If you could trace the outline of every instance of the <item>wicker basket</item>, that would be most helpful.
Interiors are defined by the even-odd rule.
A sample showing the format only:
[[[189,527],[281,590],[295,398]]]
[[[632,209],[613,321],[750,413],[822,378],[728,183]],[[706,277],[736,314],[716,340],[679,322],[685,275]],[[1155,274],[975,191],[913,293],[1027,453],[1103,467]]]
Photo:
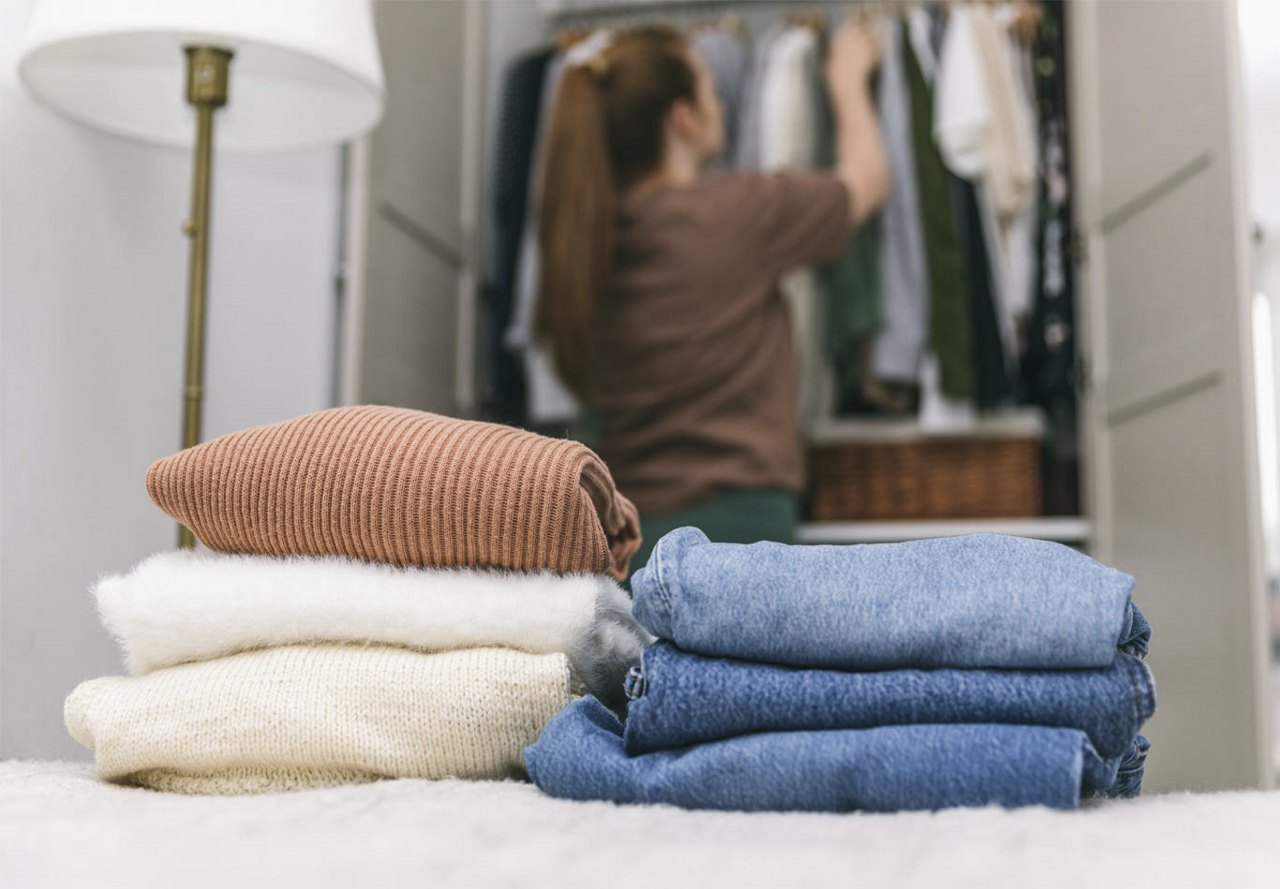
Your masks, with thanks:
[[[812,521],[872,521],[1033,517],[1042,514],[1040,443],[1043,433],[1039,415],[1025,413],[981,423],[973,432],[962,435],[939,436],[923,434],[913,423],[833,423],[811,435],[809,499]]]

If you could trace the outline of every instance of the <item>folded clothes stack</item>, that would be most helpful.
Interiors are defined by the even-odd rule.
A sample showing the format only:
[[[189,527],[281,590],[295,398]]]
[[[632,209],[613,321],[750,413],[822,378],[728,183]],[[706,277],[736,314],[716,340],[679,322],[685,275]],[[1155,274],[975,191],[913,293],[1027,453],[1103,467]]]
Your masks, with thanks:
[[[621,710],[623,678],[650,638],[632,619],[629,599],[617,584],[639,542],[637,516],[597,457],[581,445],[509,428],[382,406],[334,409],[220,438],[155,463],[147,475],[148,491],[163,510],[188,526],[209,549],[155,554],[124,575],[100,579],[94,591],[103,622],[120,643],[130,676],[87,680],[68,697],[64,713],[70,734],[93,750],[103,779],[181,792],[256,792],[398,777],[496,778],[523,773],[522,752],[553,715],[584,691]]]
[[[1137,795],[1149,743],[1138,731],[1155,710],[1154,680],[1144,662],[1151,629],[1130,598],[1134,579],[1059,544],[988,534],[887,545],[813,546],[713,544],[697,529],[681,528],[660,539],[648,564],[632,580],[636,618],[659,638],[628,677],[629,705],[625,725],[591,696],[570,704],[524,753],[534,783],[553,796],[732,810],[888,811],[986,805],[1076,807],[1083,798]]]

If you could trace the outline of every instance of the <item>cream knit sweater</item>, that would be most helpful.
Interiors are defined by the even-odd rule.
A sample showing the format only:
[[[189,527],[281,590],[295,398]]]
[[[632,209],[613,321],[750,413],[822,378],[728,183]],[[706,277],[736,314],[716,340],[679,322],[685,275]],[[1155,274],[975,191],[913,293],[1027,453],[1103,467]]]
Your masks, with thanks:
[[[397,648],[321,645],[274,648],[163,669],[138,677],[109,677],[83,682],[65,702],[65,724],[75,740],[94,750],[102,779],[185,793],[239,793],[294,789],[394,777],[486,779],[521,775],[523,747],[535,741],[544,725],[572,699],[568,661],[563,654],[532,654],[486,647],[426,655]]]

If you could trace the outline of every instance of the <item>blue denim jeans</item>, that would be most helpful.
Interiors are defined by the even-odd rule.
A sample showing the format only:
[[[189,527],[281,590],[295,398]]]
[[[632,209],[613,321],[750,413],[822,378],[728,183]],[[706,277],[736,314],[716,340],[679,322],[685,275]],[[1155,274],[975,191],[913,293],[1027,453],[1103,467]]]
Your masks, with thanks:
[[[1116,651],[1107,668],[1063,671],[915,669],[853,672],[789,668],[689,654],[662,640],[645,649],[641,668],[634,668],[627,684],[629,697],[624,737],[627,754],[634,755],[760,732],[833,730],[916,724],[995,723],[1071,728],[1082,731],[1102,757],[1117,757],[1130,750],[1141,726],[1156,710],[1155,684],[1146,665],[1136,658]]]
[[[1082,797],[1137,793],[1146,741],[1140,738],[1126,758],[1101,759],[1083,732],[1066,728],[974,724],[889,726],[869,729],[763,733],[631,757],[624,750],[622,724],[597,700],[587,696],[568,706],[547,725],[538,741],[525,750],[525,766],[536,785],[552,796],[577,800],[609,800],[622,803],[666,803],[683,807],[729,810],[881,811],[922,810],[994,804],[1010,807],[1040,805],[1063,809],[1077,807]]]
[[[635,617],[650,631],[690,652],[795,666],[849,670],[926,667],[1051,669],[1104,668],[1113,662],[1117,645],[1129,654],[1144,655],[1151,630],[1130,599],[1134,579],[1065,546],[1050,542],[987,534],[889,544],[838,546],[796,546],[772,543],[712,544],[701,531],[685,526],[666,535],[657,544],[647,566],[632,577]]]

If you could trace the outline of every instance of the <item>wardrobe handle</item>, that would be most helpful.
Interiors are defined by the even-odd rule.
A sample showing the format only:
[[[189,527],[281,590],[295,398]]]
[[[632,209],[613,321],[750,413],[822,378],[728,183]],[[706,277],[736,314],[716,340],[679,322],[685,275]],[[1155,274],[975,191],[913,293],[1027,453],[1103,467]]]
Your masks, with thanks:
[[[468,264],[466,253],[450,245],[443,237],[427,229],[388,201],[380,200],[376,204],[376,212],[426,251],[456,271],[466,268]]]
[[[1091,391],[1092,381],[1087,360],[1087,356],[1082,353],[1077,353],[1072,372],[1074,388],[1078,396],[1082,396]]]
[[[1067,251],[1074,265],[1078,267],[1084,264],[1088,259],[1088,253],[1087,240],[1083,234],[1076,228],[1072,228]]]

